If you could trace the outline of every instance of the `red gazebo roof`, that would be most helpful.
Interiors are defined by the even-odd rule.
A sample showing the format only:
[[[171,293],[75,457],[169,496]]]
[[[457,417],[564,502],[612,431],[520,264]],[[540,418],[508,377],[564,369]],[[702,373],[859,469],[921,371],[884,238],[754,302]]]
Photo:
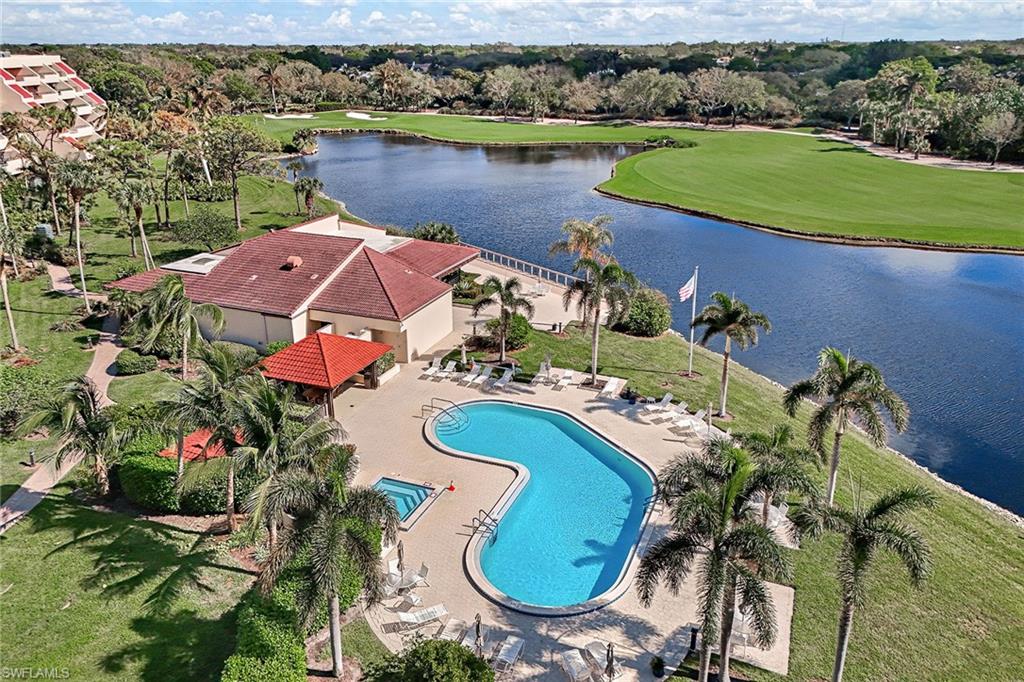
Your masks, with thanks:
[[[326,389],[333,389],[393,349],[391,345],[321,332],[315,332],[263,360],[263,374],[269,378]]]
[[[183,440],[183,455],[185,460],[190,462],[201,458],[202,453],[212,435],[212,431],[208,429],[200,429],[185,436]],[[225,451],[221,442],[217,442],[207,449],[205,457],[209,459],[225,456]],[[157,453],[162,457],[177,458],[177,448],[175,443]]]

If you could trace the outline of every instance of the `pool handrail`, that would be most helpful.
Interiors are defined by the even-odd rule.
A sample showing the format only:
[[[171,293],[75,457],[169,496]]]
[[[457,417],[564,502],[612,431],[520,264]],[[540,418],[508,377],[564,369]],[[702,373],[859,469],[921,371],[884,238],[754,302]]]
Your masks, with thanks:
[[[435,411],[439,409],[435,404],[435,402],[446,403],[452,408],[454,408],[455,412],[461,415],[468,424],[469,417],[461,407],[453,401],[437,396],[432,396],[430,402],[431,409]],[[451,417],[450,407],[440,408],[440,412]],[[456,417],[452,417],[457,424],[460,420]]]

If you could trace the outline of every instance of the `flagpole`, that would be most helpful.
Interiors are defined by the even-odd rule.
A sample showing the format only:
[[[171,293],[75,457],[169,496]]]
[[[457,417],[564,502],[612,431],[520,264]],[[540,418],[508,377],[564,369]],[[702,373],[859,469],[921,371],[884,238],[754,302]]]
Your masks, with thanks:
[[[696,310],[697,291],[699,266],[695,266],[694,275],[694,286],[691,298],[691,315],[690,338],[690,344],[688,366],[688,376],[693,377],[693,358],[694,336],[694,330],[693,321],[695,320]]]

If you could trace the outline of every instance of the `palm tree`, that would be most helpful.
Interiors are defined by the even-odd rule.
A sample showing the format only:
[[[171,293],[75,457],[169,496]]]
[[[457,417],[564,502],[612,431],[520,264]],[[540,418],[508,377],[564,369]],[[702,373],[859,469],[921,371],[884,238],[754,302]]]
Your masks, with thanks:
[[[74,234],[82,294],[87,314],[91,314],[91,307],[87,291],[81,242],[81,204],[85,197],[99,189],[99,175],[98,170],[93,162],[74,160],[68,160],[61,163],[57,168],[57,181],[67,191],[73,206]]]
[[[245,506],[254,527],[266,524],[271,548],[277,544],[278,528],[287,508],[280,498],[269,494],[280,477],[287,471],[312,468],[314,455],[332,443],[339,442],[345,435],[341,426],[318,410],[299,403],[292,388],[273,383],[257,372],[238,384],[232,417],[237,431],[238,445],[230,448],[237,474],[252,474],[258,481]]]
[[[191,216],[188,192],[188,184],[191,179],[192,161],[189,157],[189,150],[184,150],[172,157],[169,166],[169,170],[173,176],[178,182],[182,196],[186,218],[190,218]],[[198,145],[191,145],[196,147],[194,151],[199,152]]]
[[[498,328],[500,347],[499,363],[504,363],[506,359],[506,341],[513,317],[521,311],[528,319],[534,315],[534,306],[530,301],[520,295],[522,287],[518,278],[514,277],[503,280],[497,276],[491,275],[482,283],[483,291],[493,290],[494,294],[476,301],[471,308],[475,317],[481,311],[495,304],[499,306]]]
[[[235,404],[234,394],[240,389],[242,380],[253,371],[255,358],[248,358],[225,347],[211,344],[201,347],[199,354],[202,364],[195,379],[181,385],[178,397],[160,404],[164,412],[197,428],[209,429],[212,433],[204,449],[204,456],[209,448],[218,447],[225,449],[226,456],[207,460],[200,466],[192,466],[189,473],[182,478],[182,489],[188,489],[192,482],[190,475],[194,470],[199,478],[207,474],[226,475],[226,524],[230,532],[235,532],[235,462],[232,450],[240,445],[232,418]]]
[[[868,507],[863,507],[857,494],[854,508],[848,509],[837,506],[810,505],[803,507],[794,514],[794,521],[803,534],[815,537],[828,530],[842,535],[842,543],[838,557],[837,576],[840,586],[842,605],[839,619],[836,652],[832,677],[832,682],[841,682],[855,609],[866,604],[867,574],[879,550],[887,550],[895,555],[904,565],[914,586],[918,586],[928,575],[930,568],[930,550],[921,533],[904,519],[905,515],[918,508],[933,506],[937,501],[935,495],[923,487],[912,487],[893,491],[881,497]]]
[[[549,248],[549,255],[566,254],[573,254],[582,259],[598,259],[599,252],[603,247],[610,246],[614,240],[613,232],[607,227],[614,219],[609,215],[598,215],[589,222],[578,218],[571,218],[565,221],[561,228],[564,238],[551,244]]]
[[[367,606],[379,603],[383,596],[383,572],[380,566],[380,552],[368,529],[379,527],[384,544],[394,544],[400,520],[395,506],[386,494],[370,487],[349,487],[358,463],[350,448],[334,445],[318,453],[313,471],[299,470],[281,476],[270,495],[285,498],[297,519],[292,528],[285,531],[260,572],[259,583],[265,593],[269,591],[288,566],[299,556],[303,585],[298,594],[299,615],[305,627],[309,627],[324,602],[328,605],[333,676],[339,679],[343,673],[339,591],[353,568],[362,578],[362,588]]]
[[[763,470],[778,467],[785,469],[799,469],[810,463],[820,464],[820,460],[812,450],[792,446],[793,430],[789,424],[775,424],[769,432],[751,432],[736,434],[736,438],[751,455]],[[779,486],[770,486],[764,492],[762,511],[762,523],[768,525],[770,507],[774,497],[784,497],[791,489],[779,482]],[[810,491],[800,490],[805,493]]]
[[[126,440],[125,434],[119,433],[111,416],[103,409],[101,393],[93,381],[83,375],[67,385],[58,396],[44,400],[39,409],[27,416],[18,429],[20,433],[27,434],[45,425],[58,439],[58,446],[54,454],[55,466],[59,469],[68,457],[83,457],[89,464],[97,491],[102,496],[110,495],[109,467],[116,459]]]
[[[776,637],[775,611],[766,581],[786,579],[790,573],[789,557],[772,532],[756,521],[746,502],[761,486],[758,469],[748,454],[723,440],[715,440],[696,458],[677,456],[659,476],[659,493],[671,506],[671,532],[652,545],[642,557],[636,577],[639,598],[646,607],[652,603],[657,587],[662,580],[675,595],[699,559],[698,601],[704,644],[701,649],[699,682],[708,680],[713,637],[719,636],[719,680],[730,681],[731,640],[736,606],[750,619],[750,627],[759,646],[768,648]]]
[[[155,195],[150,185],[144,181],[136,179],[130,179],[125,182],[118,193],[118,201],[123,203],[125,207],[133,212],[136,228],[139,234],[146,269],[156,268],[148,242],[144,227],[144,209],[146,204],[155,200]]]
[[[278,114],[278,104],[276,98],[276,89],[281,86],[283,81],[280,75],[276,73],[277,66],[280,62],[280,58],[275,55],[264,55],[260,68],[260,74],[257,78],[257,82],[266,83],[270,90],[275,114]]]
[[[5,313],[12,341],[12,347],[16,353],[21,349],[13,313],[11,308],[7,284],[6,259],[7,254],[10,253],[15,275],[18,275],[17,262],[22,240],[21,235],[16,226],[9,221],[2,194],[3,186],[8,181],[9,177],[5,170],[0,170],[0,177],[4,181],[0,186],[0,216],[2,220],[0,227],[0,290],[2,294]]]
[[[607,319],[609,326],[620,320],[628,313],[633,289],[637,286],[637,278],[614,261],[606,263],[590,258],[582,258],[574,265],[574,272],[582,271],[587,274],[584,280],[577,280],[563,293],[563,305],[567,311],[575,300],[578,313],[586,326],[588,316],[592,316],[591,367],[591,384],[596,385],[597,380],[600,321],[602,305],[606,306],[608,312]]]
[[[294,159],[285,166],[286,171],[291,173],[292,177],[293,189],[295,195],[296,205],[296,213],[301,215],[300,194],[300,189],[297,183],[299,177],[299,173],[304,167],[302,163]]]
[[[324,186],[323,182],[318,178],[310,176],[306,176],[297,180],[294,185],[294,190],[298,193],[302,194],[306,209],[307,217],[312,218],[316,199],[318,193],[323,190]]]
[[[691,326],[707,326],[699,342],[703,347],[714,337],[721,334],[725,337],[718,417],[727,417],[727,396],[731,347],[733,340],[743,350],[758,344],[758,328],[770,334],[772,327],[766,315],[751,310],[747,304],[722,292],[714,292],[711,297],[714,303],[705,307],[694,319]]]
[[[212,334],[218,335],[224,330],[225,322],[221,309],[213,303],[195,304],[187,297],[183,279],[178,275],[162,277],[146,294],[147,309],[144,317],[140,321],[146,331],[140,344],[143,350],[150,351],[156,347],[160,340],[169,334],[181,339],[181,382],[188,380],[189,345],[200,345],[204,340],[202,334],[202,320],[208,320]],[[177,443],[178,475],[179,479],[184,470],[183,432],[184,422],[179,420]]]
[[[42,147],[32,156],[33,166],[39,170],[47,185],[56,234],[60,234],[61,226],[56,201],[56,184],[54,180],[54,171],[60,160],[53,150],[56,138],[74,125],[76,114],[70,106],[60,107],[52,104],[31,109],[27,112],[30,127],[29,136]]]
[[[874,365],[846,356],[837,349],[828,346],[819,353],[818,369],[811,378],[793,384],[785,393],[783,403],[786,412],[794,417],[803,398],[815,397],[824,401],[812,415],[808,428],[808,442],[811,448],[823,454],[825,436],[830,425],[835,427],[832,450],[827,497],[829,505],[833,503],[840,457],[841,442],[851,419],[857,419],[876,446],[884,446],[888,430],[879,408],[884,408],[898,432],[903,432],[907,427],[910,411],[902,398],[887,386],[881,373]]]

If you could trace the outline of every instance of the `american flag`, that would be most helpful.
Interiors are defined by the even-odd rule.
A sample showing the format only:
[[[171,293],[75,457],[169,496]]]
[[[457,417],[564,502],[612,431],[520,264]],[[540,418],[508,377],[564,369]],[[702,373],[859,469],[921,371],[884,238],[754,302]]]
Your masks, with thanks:
[[[695,287],[695,281],[696,275],[694,275],[678,290],[679,300],[681,302],[685,302],[693,295]]]

